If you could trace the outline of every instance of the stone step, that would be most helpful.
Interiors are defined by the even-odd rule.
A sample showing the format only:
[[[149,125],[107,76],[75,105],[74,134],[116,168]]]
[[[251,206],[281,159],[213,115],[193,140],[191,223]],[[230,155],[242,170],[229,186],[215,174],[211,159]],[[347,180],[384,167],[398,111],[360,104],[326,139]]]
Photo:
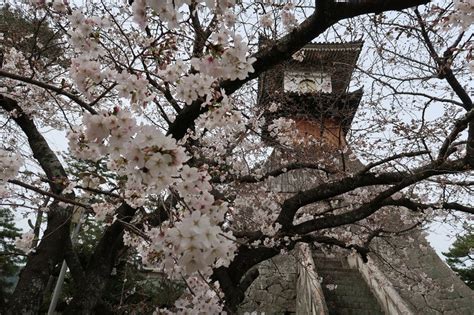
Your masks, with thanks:
[[[338,286],[333,290],[331,290],[326,286],[324,286],[323,289],[328,296],[332,296],[335,295],[340,296],[361,297],[366,296],[373,293],[368,289],[363,287],[356,289],[348,287],[344,287]]]
[[[322,287],[330,315],[378,315],[383,313],[375,297],[365,282],[358,270],[350,268],[345,258],[327,258],[315,257],[316,272],[322,279]],[[331,291],[327,286],[329,284],[337,286]]]
[[[358,309],[354,308],[340,308],[336,311],[338,312],[329,312],[330,315],[384,315],[384,313],[382,311],[376,310]]]
[[[365,300],[358,302],[350,302],[352,303],[341,301],[328,300],[327,299],[326,304],[328,307],[328,309],[351,308],[371,310],[375,311],[380,310],[380,309],[379,305],[375,303],[375,304],[371,301],[365,301]]]
[[[326,281],[323,280],[322,287],[330,292],[334,291],[339,294],[348,295],[353,295],[353,293],[358,293],[358,292],[366,294],[371,293],[371,290],[367,287],[360,284],[342,283]]]
[[[363,282],[362,278],[358,277],[357,275],[349,274],[344,274],[318,273],[318,276],[323,279],[323,282],[333,283],[337,283],[350,285],[354,284],[355,286],[361,279]]]
[[[325,276],[331,276],[336,278],[339,277],[346,277],[357,278],[361,277],[359,273],[357,271],[347,270],[317,270],[318,275]]]
[[[379,308],[379,306],[376,300],[371,298],[358,297],[354,297],[346,296],[347,297],[327,298],[326,297],[327,304],[333,303],[339,306],[339,307],[354,308],[380,309]]]
[[[327,290],[331,291],[331,287],[336,286],[335,290],[338,292],[349,292],[356,291],[371,292],[369,288],[366,286],[362,284],[355,282],[355,283],[347,281],[346,282],[342,281],[328,281],[333,279],[324,279],[323,277],[323,287],[329,289]]]
[[[329,273],[336,272],[340,272],[353,273],[354,271],[357,272],[357,270],[355,270],[348,268],[334,266],[332,267],[322,267],[316,266],[316,270],[319,274],[319,272]]]
[[[349,268],[349,266],[346,260],[344,259],[326,259],[314,258],[314,263],[315,261],[316,268],[321,268],[330,267],[328,268],[334,267],[345,268]]]

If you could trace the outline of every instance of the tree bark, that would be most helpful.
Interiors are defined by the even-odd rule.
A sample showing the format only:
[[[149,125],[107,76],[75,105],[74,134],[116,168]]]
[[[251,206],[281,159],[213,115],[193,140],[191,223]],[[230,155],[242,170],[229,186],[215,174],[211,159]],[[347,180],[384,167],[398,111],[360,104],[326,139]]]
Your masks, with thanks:
[[[274,248],[250,248],[242,246],[239,250],[236,256],[229,267],[220,267],[215,270],[212,276],[212,280],[217,280],[219,283],[221,288],[224,293],[227,310],[232,313],[236,312],[238,305],[245,299],[245,292],[248,287],[257,277],[246,277],[247,272],[249,272],[251,268],[261,262],[269,259],[279,254],[281,250]]]
[[[85,274],[86,281],[76,284],[76,293],[71,302],[65,311],[65,314],[93,314],[93,310],[99,302],[118,258],[126,249],[123,240],[124,225],[117,221],[105,231],[88,264]],[[137,210],[124,203],[118,208],[118,218],[126,222],[130,222]]]
[[[62,208],[57,206],[57,201],[50,206],[48,217],[48,226],[44,234],[43,239],[36,250],[28,256],[27,264],[22,271],[17,285],[13,294],[6,314],[37,314],[43,300],[43,293],[51,273],[57,264],[63,260],[63,250],[67,243],[69,236],[70,219],[69,212]]]

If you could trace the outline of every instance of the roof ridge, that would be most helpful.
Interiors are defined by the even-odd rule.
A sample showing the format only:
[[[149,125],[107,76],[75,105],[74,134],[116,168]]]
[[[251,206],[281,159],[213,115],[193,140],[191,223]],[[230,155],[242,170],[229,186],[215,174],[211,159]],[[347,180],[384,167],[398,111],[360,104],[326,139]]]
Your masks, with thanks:
[[[316,49],[321,49],[325,48],[329,49],[334,48],[360,49],[361,49],[364,43],[364,41],[355,41],[353,42],[322,42],[310,43],[306,45],[301,49],[305,50]]]

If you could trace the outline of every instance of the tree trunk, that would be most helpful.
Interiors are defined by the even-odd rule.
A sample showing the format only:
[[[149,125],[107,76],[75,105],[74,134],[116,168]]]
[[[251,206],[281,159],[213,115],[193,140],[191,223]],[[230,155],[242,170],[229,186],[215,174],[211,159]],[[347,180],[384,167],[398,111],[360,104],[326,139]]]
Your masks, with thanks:
[[[93,311],[100,301],[118,257],[123,253],[126,248],[123,242],[124,225],[117,221],[106,230],[95,250],[88,264],[85,275],[85,281],[76,287],[76,292],[71,302],[64,312],[66,314],[93,314]],[[118,208],[118,218],[124,221],[129,222],[137,210],[124,203]]]
[[[36,250],[29,255],[26,265],[20,274],[20,278],[10,301],[6,314],[37,314],[43,300],[43,292],[51,274],[55,266],[63,260],[63,250],[69,236],[70,224],[70,212],[58,206],[56,202],[51,205],[48,215],[48,227],[45,232],[42,240]]]
[[[211,278],[218,281],[223,292],[224,292],[226,305],[226,311],[233,313],[237,312],[238,305],[245,299],[245,292],[254,280],[258,277],[258,273],[250,275],[248,273],[254,266],[261,262],[271,258],[279,254],[279,250],[274,248],[248,248],[243,246],[239,249],[238,253],[232,262],[228,267],[220,267],[215,270]]]

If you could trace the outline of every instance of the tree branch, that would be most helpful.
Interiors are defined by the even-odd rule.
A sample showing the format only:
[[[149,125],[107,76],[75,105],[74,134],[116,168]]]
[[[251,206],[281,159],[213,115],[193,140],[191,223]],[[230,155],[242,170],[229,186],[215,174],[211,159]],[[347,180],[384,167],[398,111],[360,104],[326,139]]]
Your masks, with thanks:
[[[249,175],[240,177],[235,179],[235,181],[243,183],[254,183],[261,182],[265,180],[270,177],[276,177],[287,172],[292,170],[303,169],[307,169],[318,170],[323,171],[328,174],[333,174],[336,172],[334,171],[323,167],[319,164],[309,163],[296,162],[294,163],[290,163],[272,171],[267,173],[260,177]]]
[[[32,78],[24,77],[16,74],[10,73],[0,69],[0,76],[6,77],[12,79],[31,84],[54,92],[60,95],[64,95],[92,114],[98,114],[90,105],[83,101],[77,96],[64,90],[63,88],[57,87],[41,81],[36,80]]]
[[[388,199],[385,204],[388,205],[398,206],[402,206],[413,211],[416,211],[430,209],[440,209],[440,208],[448,210],[453,210],[462,212],[470,214],[474,214],[474,207],[466,206],[456,202],[445,202],[438,204],[426,204],[414,201],[410,199],[406,198],[395,199]]]
[[[50,147],[44,137],[38,130],[32,119],[28,118],[16,101],[0,94],[0,107],[12,116],[13,119],[26,135],[34,157],[39,163],[49,180],[51,180],[50,187],[55,194],[60,194],[64,188],[67,181],[67,176],[65,171],[56,155]]]
[[[423,151],[411,152],[403,153],[394,155],[376,162],[368,164],[368,165],[361,170],[358,174],[366,173],[366,172],[375,167],[394,160],[404,157],[412,157],[421,155],[428,154],[431,152],[427,150],[421,150]]]
[[[63,196],[46,191],[29,184],[21,182],[22,181],[11,179],[13,180],[8,180],[8,182],[36,192],[42,195],[54,198],[55,200],[70,204],[82,207],[88,210],[92,210],[92,208],[90,205],[86,204],[67,198]]]
[[[309,220],[294,226],[292,224],[293,216],[290,221],[286,221],[283,229],[296,234],[305,234],[313,231],[345,225],[359,221],[369,216],[379,209],[384,206],[386,199],[402,189],[422,180],[432,176],[460,171],[464,171],[466,166],[465,162],[461,160],[443,164],[436,168],[431,166],[422,168],[410,175],[406,175],[398,182],[393,186],[380,193],[370,201],[351,211],[342,214],[320,218]],[[311,202],[303,202],[300,207],[308,204]],[[282,207],[282,214],[286,210],[284,206],[286,201]],[[305,201],[312,200],[310,194]],[[313,194],[316,191],[312,190]]]
[[[47,227],[44,236],[35,252],[29,256],[27,263],[22,272],[18,283],[10,301],[10,308],[20,313],[36,312],[41,304],[43,297],[43,290],[55,265],[62,261],[64,256],[64,245],[69,237],[71,206],[66,209],[59,206],[57,199],[49,206]],[[12,99],[0,94],[0,107],[4,109],[13,119],[26,135],[34,157],[39,163],[50,182],[51,191],[56,195],[60,195],[67,183],[67,175],[59,160],[43,136],[38,130],[32,119],[25,115],[21,108],[16,101]]]

